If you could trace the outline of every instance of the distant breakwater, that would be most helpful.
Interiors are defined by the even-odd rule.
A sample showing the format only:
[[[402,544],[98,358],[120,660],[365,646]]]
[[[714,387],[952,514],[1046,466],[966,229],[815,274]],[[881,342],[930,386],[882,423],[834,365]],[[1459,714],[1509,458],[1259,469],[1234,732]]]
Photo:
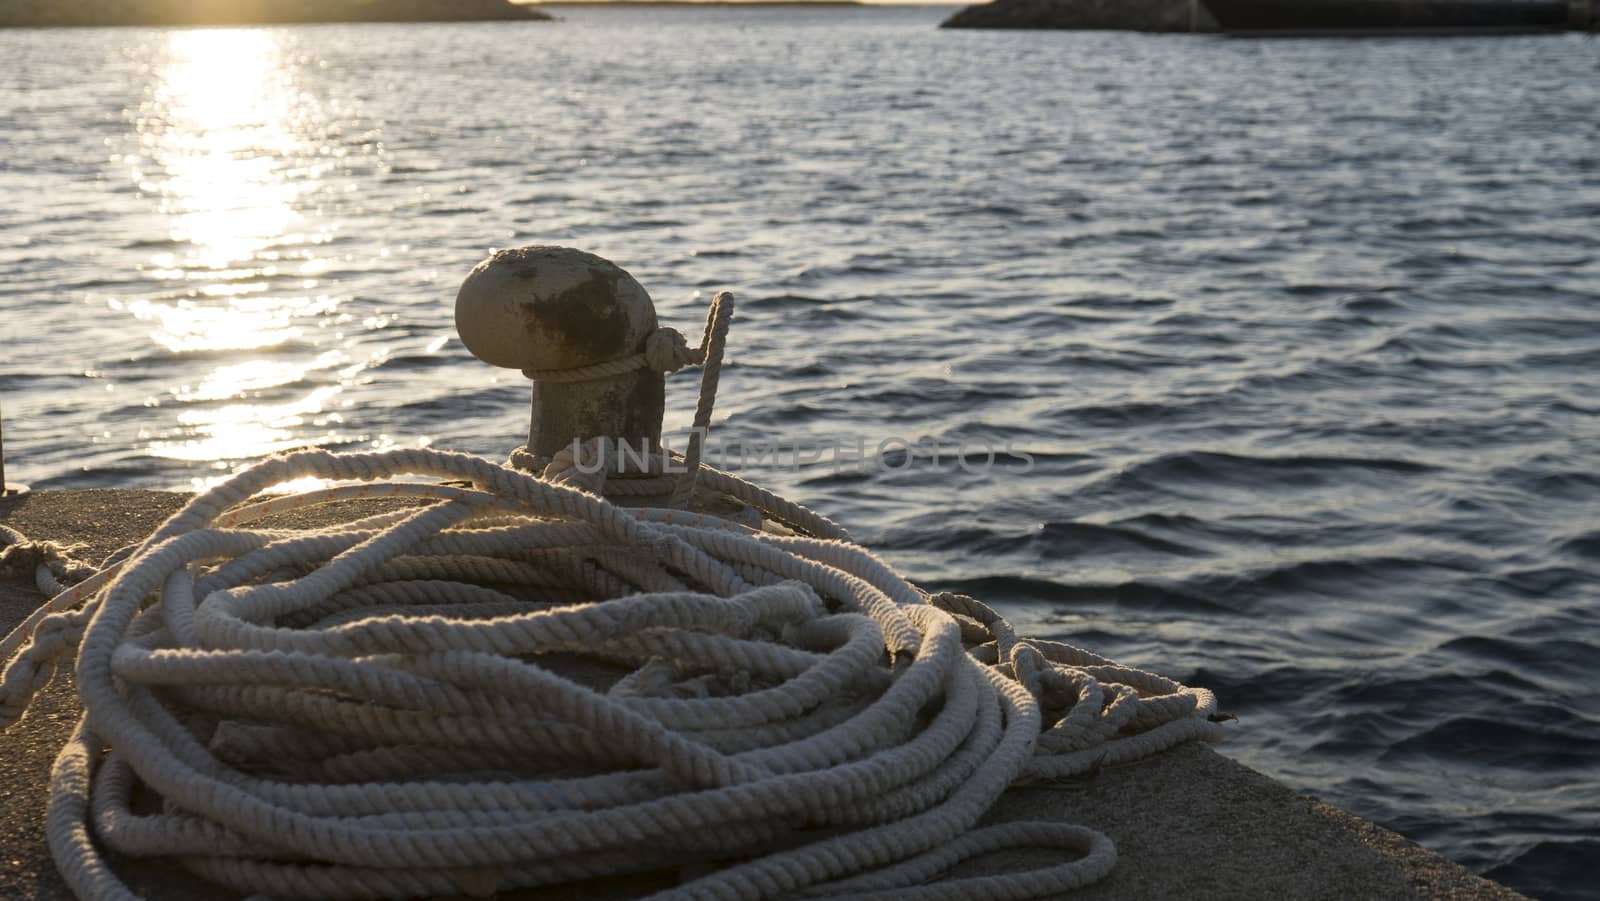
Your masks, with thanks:
[[[991,28],[1117,30],[1152,32],[1215,32],[1219,30],[1216,20],[1199,0],[995,0],[989,3],[966,7],[942,23],[945,28]]]
[[[0,0],[0,27],[162,26],[179,25],[240,25],[353,22],[411,22],[509,20],[550,20],[550,15],[503,0],[83,0],[67,4],[58,0]]]
[[[1193,33],[1222,32],[1251,35],[1298,34],[1507,34],[1596,30],[1600,25],[1600,0],[1372,0],[1363,3],[1344,0],[996,0],[964,8],[941,24],[948,28],[1106,30]]]

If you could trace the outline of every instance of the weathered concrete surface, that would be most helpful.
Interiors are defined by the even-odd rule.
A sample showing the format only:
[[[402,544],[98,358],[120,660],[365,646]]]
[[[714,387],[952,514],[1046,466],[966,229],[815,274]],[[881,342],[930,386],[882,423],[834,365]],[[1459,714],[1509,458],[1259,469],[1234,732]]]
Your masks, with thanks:
[[[117,26],[148,25],[237,25],[341,22],[411,22],[551,19],[550,15],[502,0],[69,0],[0,0],[0,27]]]
[[[1189,745],[1131,766],[1108,768],[1091,777],[1055,785],[1008,790],[989,817],[994,821],[1037,819],[1080,823],[1105,831],[1117,844],[1121,860],[1109,879],[1066,897],[1080,901],[1181,898],[1238,901],[1297,899],[1514,899],[1522,897],[1386,830],[1297,793],[1200,745]],[[0,736],[0,899],[69,899],[48,855],[42,829],[47,774],[54,755],[78,717],[71,678],[59,674],[22,723]],[[36,492],[0,502],[0,521],[34,538],[85,543],[84,558],[99,559],[119,546],[139,540],[182,504],[184,495],[129,490]],[[177,900],[233,898],[227,891],[196,881],[167,863],[119,861],[118,870],[148,897]],[[670,873],[502,895],[507,898],[630,898],[673,885]],[[0,579],[0,631],[8,631],[42,600],[28,582]],[[303,511],[274,519],[273,526],[303,526],[350,518],[392,502],[370,501]],[[952,876],[1002,872],[1049,860],[1045,852],[1021,851],[993,855],[962,865]]]
[[[1149,32],[1215,32],[1219,30],[1215,19],[1199,0],[996,0],[986,4],[966,7],[942,23],[945,28],[1119,30]]]

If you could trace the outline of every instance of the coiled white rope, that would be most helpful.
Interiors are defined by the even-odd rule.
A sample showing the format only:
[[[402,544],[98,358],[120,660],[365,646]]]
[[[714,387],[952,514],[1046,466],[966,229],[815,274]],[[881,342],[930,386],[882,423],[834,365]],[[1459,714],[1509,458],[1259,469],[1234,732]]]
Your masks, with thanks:
[[[86,716],[53,768],[48,819],[50,848],[71,888],[82,898],[131,898],[96,844],[127,854],[175,856],[197,874],[240,891],[311,898],[388,898],[491,891],[698,862],[733,863],[666,893],[664,897],[766,898],[798,894],[887,896],[915,885],[918,897],[1040,897],[1100,879],[1116,861],[1110,841],[1089,830],[1045,823],[970,830],[1005,788],[1020,778],[1065,776],[1216,734],[1210,695],[1058,643],[1018,640],[1001,617],[969,598],[926,596],[861,547],[820,538],[776,535],[681,511],[618,508],[602,498],[464,455],[410,450],[349,456],[312,450],[270,460],[199,496],[165,524],[83,608],[48,613],[0,646],[12,659],[0,682],[0,708],[14,721],[54,658],[81,641],[76,674]],[[226,512],[272,486],[305,477],[369,481],[400,476],[468,480],[472,489],[394,483],[377,491],[437,500],[428,506],[304,534],[241,527],[264,510]],[[1040,871],[921,885],[963,856],[1017,844],[1067,848],[1083,856]],[[136,783],[164,799],[164,813],[135,813],[131,803]],[[572,678],[573,661],[620,676],[595,688]],[[303,505],[352,493],[338,488],[294,501]]]
[[[973,828],[1006,788],[1019,780],[1066,777],[1219,734],[1212,695],[1057,642],[1020,640],[1002,617],[970,597],[925,594],[821,516],[711,467],[693,466],[697,481],[766,515],[741,522],[669,508],[620,507],[603,498],[608,470],[578,471],[579,457],[606,449],[592,442],[543,467],[543,478],[466,455],[420,450],[345,455],[312,450],[267,460],[193,499],[125,561],[59,594],[0,643],[0,725],[16,723],[61,658],[77,647],[77,687],[86,713],[53,767],[46,833],[64,879],[81,899],[133,899],[102,851],[175,858],[200,876],[242,892],[301,898],[402,898],[470,894],[690,865],[716,868],[661,895],[670,898],[875,897],[1032,899],[1102,879],[1117,860],[1112,842],[1089,828],[1044,822]],[[249,528],[250,523],[285,508],[367,496],[411,497],[428,505],[303,533]],[[965,857],[1019,845],[1064,849],[1073,855],[1057,865],[997,876],[929,882]],[[250,503],[273,486],[305,477],[369,483]],[[464,481],[472,487],[384,482],[400,476]],[[160,796],[161,813],[134,802],[141,791]],[[713,348],[715,306],[699,353]]]

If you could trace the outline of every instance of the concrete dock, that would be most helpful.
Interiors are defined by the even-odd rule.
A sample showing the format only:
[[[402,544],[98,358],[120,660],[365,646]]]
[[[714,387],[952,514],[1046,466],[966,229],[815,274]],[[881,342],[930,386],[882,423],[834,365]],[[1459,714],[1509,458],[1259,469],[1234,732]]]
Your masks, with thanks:
[[[1250,769],[1205,746],[1190,744],[1133,765],[1106,768],[1088,777],[1053,785],[1010,789],[990,814],[990,821],[1049,820],[1082,824],[1104,831],[1118,845],[1119,863],[1110,878],[1067,896],[1078,899],[1403,899],[1408,898],[1511,899],[1524,897],[1380,827],[1298,793]],[[46,785],[51,762],[79,717],[72,677],[59,673],[23,720],[0,738],[0,899],[64,899],[72,897],[50,861],[43,832]],[[34,539],[83,544],[79,557],[96,562],[119,547],[139,541],[187,500],[184,494],[135,490],[40,491],[0,500],[0,522]],[[160,861],[116,861],[118,871],[139,893],[158,899],[237,898],[232,893],[188,876],[178,865]],[[665,874],[504,894],[505,898],[579,898],[634,897],[675,885],[676,874]],[[11,629],[43,601],[29,577],[0,576],[0,634]],[[325,524],[401,502],[366,501],[332,505],[274,517],[264,525],[287,528]],[[1045,852],[1007,852],[964,863],[951,876],[1003,871],[1039,864]]]

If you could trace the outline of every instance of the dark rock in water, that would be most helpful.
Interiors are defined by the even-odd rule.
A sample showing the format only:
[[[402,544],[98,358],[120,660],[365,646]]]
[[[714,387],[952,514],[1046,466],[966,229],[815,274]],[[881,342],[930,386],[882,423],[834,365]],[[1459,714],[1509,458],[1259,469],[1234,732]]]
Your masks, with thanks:
[[[965,8],[944,22],[942,28],[990,28],[1120,30],[1152,32],[1214,32],[1218,30],[1216,21],[1199,0],[995,0],[989,3]]]
[[[138,25],[241,25],[338,22],[410,22],[508,20],[549,20],[549,15],[505,0],[73,0],[0,0],[0,27],[111,26]]]
[[[1429,35],[1468,34],[1515,34],[1589,28],[1594,0],[1205,0],[1224,29],[1231,33],[1290,34],[1412,34]]]

